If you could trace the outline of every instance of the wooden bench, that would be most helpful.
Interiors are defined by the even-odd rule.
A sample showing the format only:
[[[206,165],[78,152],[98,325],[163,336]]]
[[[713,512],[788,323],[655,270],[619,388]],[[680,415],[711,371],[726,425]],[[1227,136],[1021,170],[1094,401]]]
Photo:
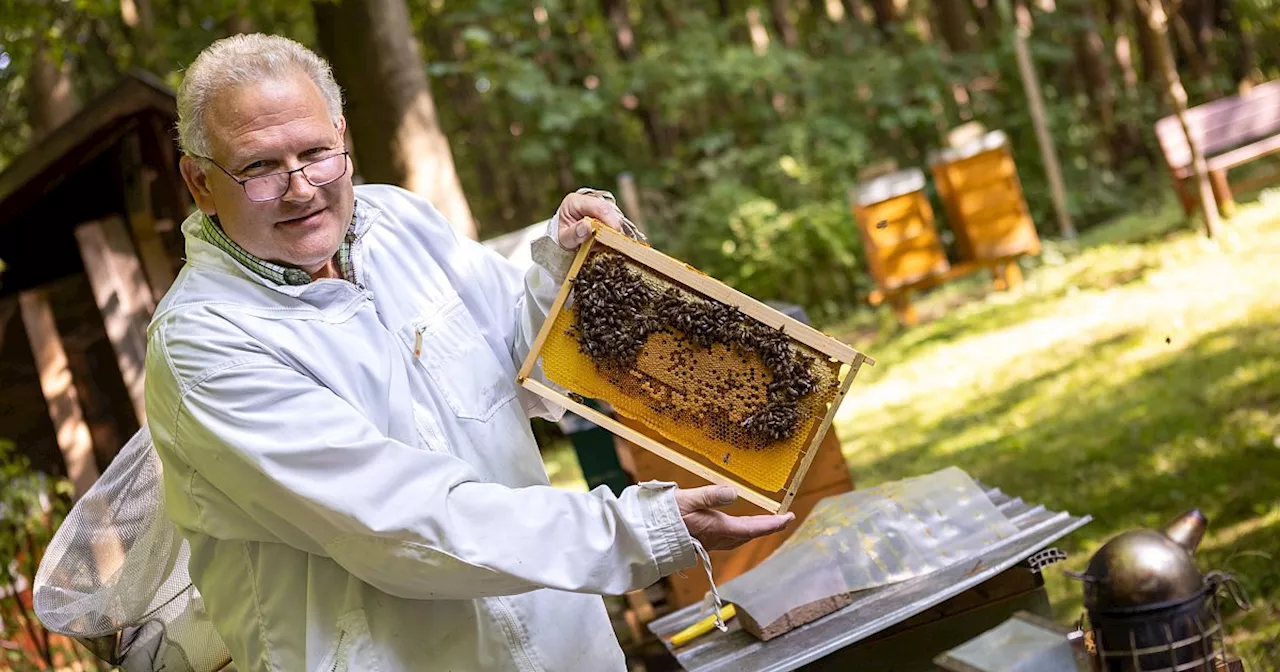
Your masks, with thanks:
[[[1227,171],[1280,151],[1280,80],[1275,80],[1252,88],[1248,93],[1220,99],[1188,109],[1187,120],[1193,138],[1206,160],[1214,196],[1223,215],[1230,216],[1235,208]],[[1194,180],[1190,149],[1185,135],[1176,117],[1171,115],[1157,121],[1155,130],[1166,164],[1172,175],[1176,192],[1187,215],[1191,215],[1199,200],[1196,188],[1188,182]],[[1237,188],[1250,188],[1272,180],[1273,174],[1262,178],[1237,183]]]

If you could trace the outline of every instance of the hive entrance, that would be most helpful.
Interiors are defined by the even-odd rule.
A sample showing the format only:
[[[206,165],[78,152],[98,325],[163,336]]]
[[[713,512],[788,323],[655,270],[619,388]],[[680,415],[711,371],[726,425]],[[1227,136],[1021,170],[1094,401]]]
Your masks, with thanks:
[[[839,390],[839,363],[725,304],[704,297],[609,249],[598,249],[587,257],[573,283],[573,291],[563,310],[557,314],[542,351],[543,370],[550,380],[578,394],[607,401],[620,413],[639,421],[670,441],[718,465],[720,469],[766,491],[781,491]]]

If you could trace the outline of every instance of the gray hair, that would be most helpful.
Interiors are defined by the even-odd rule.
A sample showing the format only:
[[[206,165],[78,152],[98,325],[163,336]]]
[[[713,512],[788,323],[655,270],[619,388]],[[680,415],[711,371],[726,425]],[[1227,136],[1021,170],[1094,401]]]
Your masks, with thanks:
[[[298,72],[305,74],[318,86],[326,102],[330,114],[335,124],[342,114],[342,96],[329,64],[315,53],[295,41],[279,36],[259,34],[240,34],[218,40],[202,51],[186,71],[177,94],[179,144],[185,154],[210,157],[209,137],[205,125],[205,114],[214,97],[227,88]]]

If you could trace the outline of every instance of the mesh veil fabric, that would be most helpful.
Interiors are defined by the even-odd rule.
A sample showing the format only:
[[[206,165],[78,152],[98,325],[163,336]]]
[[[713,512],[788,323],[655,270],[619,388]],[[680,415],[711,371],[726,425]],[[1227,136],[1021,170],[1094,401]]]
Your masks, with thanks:
[[[122,449],[92,488],[79,500],[53,538],[37,573],[33,593],[35,612],[48,630],[76,638],[101,658],[129,672],[171,671],[208,672],[230,669],[230,655],[214,629],[186,569],[190,548],[166,515],[161,463],[145,425]]]

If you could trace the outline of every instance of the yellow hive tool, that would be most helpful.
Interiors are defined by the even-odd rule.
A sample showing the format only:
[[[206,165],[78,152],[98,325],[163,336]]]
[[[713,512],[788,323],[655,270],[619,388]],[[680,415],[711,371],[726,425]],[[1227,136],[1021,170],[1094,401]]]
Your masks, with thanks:
[[[672,646],[680,646],[711,631],[715,626],[715,615],[713,614],[690,626],[673,636],[670,641]],[[729,604],[720,609],[720,618],[726,622],[736,615],[735,605]]]

